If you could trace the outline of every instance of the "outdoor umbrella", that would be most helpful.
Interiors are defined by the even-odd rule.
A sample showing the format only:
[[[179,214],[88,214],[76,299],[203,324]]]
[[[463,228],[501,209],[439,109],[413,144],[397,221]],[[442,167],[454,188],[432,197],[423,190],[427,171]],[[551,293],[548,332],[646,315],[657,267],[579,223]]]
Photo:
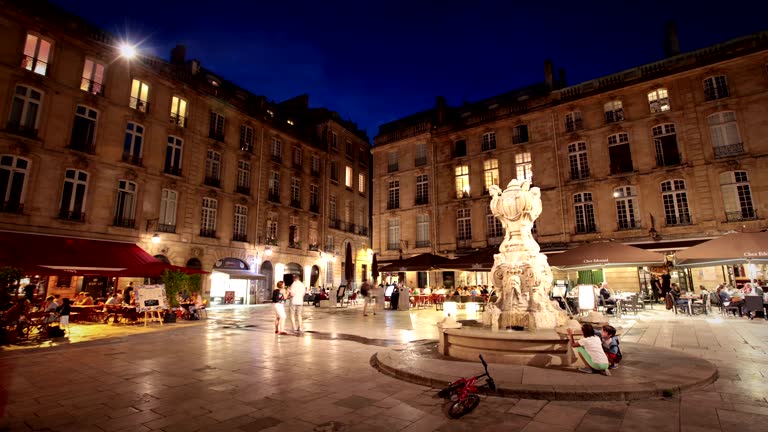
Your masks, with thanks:
[[[388,272],[426,271],[428,271],[443,268],[443,266],[452,260],[441,256],[428,253],[424,253],[393,263],[382,268],[381,270]]]
[[[377,258],[375,252],[373,255],[371,271],[371,275],[374,280],[377,280],[379,275],[378,263]]]
[[[348,285],[353,281],[354,273],[354,266],[352,258],[352,248],[351,243],[347,243],[345,255],[345,278]]]
[[[725,235],[686,249],[675,254],[675,265],[685,267],[710,266],[752,263],[768,263],[768,232],[758,232],[756,233],[734,233]]]
[[[443,269],[470,271],[490,271],[494,263],[494,255],[498,254],[499,250],[498,246],[493,246],[481,249],[480,249],[468,255],[454,259],[442,266]]]
[[[548,256],[548,261],[551,266],[561,269],[588,269],[616,267],[642,266],[665,263],[665,255],[616,242],[596,242],[582,245],[561,253]]]

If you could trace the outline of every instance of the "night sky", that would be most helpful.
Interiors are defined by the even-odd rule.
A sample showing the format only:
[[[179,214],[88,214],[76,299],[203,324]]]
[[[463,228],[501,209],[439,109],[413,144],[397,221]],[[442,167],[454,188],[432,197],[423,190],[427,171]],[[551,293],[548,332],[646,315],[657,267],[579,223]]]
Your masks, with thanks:
[[[543,80],[543,60],[551,57],[556,68],[565,67],[569,85],[585,81],[663,58],[664,22],[675,20],[682,51],[689,51],[768,28],[768,2],[752,0],[706,1],[545,1],[481,1],[428,0],[392,1],[250,1],[219,0],[206,2],[142,0],[108,3],[101,0],[52,0],[59,5],[114,34],[144,41],[142,48],[166,59],[175,43],[187,45],[187,58],[198,58],[205,67],[251,91],[277,102],[307,92],[312,106],[325,106],[358,123],[373,138],[380,124],[432,107],[438,94],[446,97],[450,105],[485,98]]]

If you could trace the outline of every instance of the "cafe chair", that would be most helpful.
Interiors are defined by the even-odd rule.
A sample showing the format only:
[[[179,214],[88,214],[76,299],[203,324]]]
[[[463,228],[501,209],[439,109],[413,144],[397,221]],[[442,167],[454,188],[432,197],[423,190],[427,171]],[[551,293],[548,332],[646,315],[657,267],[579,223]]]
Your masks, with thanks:
[[[621,306],[624,311],[633,311],[636,316],[640,307],[638,303],[639,297],[638,295],[632,295],[625,301],[623,301]]]
[[[754,319],[754,318],[757,313],[761,313],[764,319],[768,319],[768,315],[766,313],[766,309],[765,305],[761,296],[754,295],[750,295],[745,297],[744,310],[748,315],[750,319]]]

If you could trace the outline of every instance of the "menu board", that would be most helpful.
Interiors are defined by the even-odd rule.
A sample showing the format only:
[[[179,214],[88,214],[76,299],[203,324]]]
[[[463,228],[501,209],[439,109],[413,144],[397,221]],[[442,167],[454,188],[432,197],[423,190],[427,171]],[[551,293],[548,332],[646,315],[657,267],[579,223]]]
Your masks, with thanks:
[[[157,285],[144,285],[135,289],[136,303],[137,311],[139,312],[164,310],[168,308],[166,302],[166,293],[164,284],[159,284]]]

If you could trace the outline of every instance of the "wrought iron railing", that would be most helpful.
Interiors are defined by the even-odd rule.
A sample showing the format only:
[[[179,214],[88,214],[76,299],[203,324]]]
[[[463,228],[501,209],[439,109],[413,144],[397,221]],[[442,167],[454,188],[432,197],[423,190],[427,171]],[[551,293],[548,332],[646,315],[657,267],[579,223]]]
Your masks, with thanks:
[[[732,156],[737,155],[744,153],[744,148],[743,143],[733,143],[733,144],[714,146],[714,154],[716,158],[720,158]]]
[[[200,231],[200,237],[212,238],[216,238],[216,230],[214,229],[209,229],[201,228]]]
[[[122,217],[123,216],[115,216],[114,220],[113,221],[113,226],[125,228],[135,228],[135,219]]]

